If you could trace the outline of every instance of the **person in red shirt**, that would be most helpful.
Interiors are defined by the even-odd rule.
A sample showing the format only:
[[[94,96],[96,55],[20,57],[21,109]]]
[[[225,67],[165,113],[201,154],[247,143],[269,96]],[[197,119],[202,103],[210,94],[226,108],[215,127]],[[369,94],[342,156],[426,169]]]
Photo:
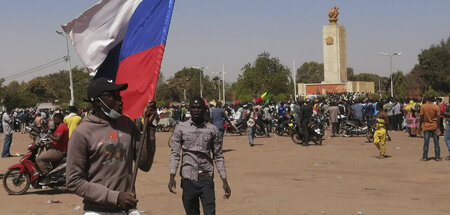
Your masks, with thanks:
[[[69,138],[69,130],[67,126],[63,121],[64,119],[64,115],[60,113],[56,113],[53,117],[54,123],[57,128],[53,135],[48,135],[52,141],[52,147],[46,151],[42,152],[36,159],[37,165],[43,176],[47,176],[47,174],[51,171],[52,167],[51,162],[55,162],[61,160],[66,156]],[[45,179],[40,182],[41,185],[45,185],[47,183]]]

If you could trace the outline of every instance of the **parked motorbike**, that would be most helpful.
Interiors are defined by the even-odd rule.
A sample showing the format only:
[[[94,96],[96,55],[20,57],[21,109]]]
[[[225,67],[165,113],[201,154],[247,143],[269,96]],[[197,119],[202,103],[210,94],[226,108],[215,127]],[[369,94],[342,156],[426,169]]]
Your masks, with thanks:
[[[245,122],[241,121],[243,122],[236,123],[236,128],[235,128],[227,122],[225,122],[226,132],[226,134],[238,134],[240,135],[245,134],[247,126]],[[234,120],[233,121],[234,123]]]
[[[290,136],[292,132],[291,131],[293,126],[291,125],[292,123],[295,124],[293,119],[286,119],[283,121],[279,119],[273,123],[275,128],[275,133],[279,136],[287,135]]]
[[[20,132],[21,128],[20,122],[18,118],[14,118],[14,127],[13,125],[14,129],[15,132]]]
[[[368,128],[368,126],[362,121],[357,121],[345,119],[340,122],[340,133],[341,133],[345,136],[364,135],[366,135]]]
[[[323,140],[323,136],[325,135],[326,123],[326,117],[321,116],[317,116],[312,118],[311,117],[308,127],[309,141],[305,143],[303,140],[303,135],[299,128],[297,128],[297,123],[294,123],[293,127],[291,131],[292,131],[291,135],[290,135],[293,142],[299,144],[306,144],[310,141],[312,141],[317,145],[321,145]]]
[[[43,151],[47,149],[47,143],[51,140],[48,138],[41,138],[38,142],[34,142],[28,145],[29,152],[24,155],[20,161],[20,162],[8,168],[8,170],[5,174],[3,178],[3,186],[6,191],[12,195],[19,195],[25,193],[30,187],[30,185],[35,189],[43,188],[43,186],[39,184],[43,177],[41,176],[39,171],[35,160]],[[50,171],[47,177],[49,182],[44,185],[53,188],[57,188],[65,186],[66,182],[66,157],[60,161],[53,164],[54,168]]]

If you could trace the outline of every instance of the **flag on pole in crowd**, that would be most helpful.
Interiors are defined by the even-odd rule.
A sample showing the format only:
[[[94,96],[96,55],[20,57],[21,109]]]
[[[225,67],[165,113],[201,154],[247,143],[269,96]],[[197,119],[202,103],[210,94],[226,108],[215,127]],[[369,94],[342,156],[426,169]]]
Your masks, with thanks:
[[[259,98],[255,99],[255,103],[257,104],[268,99],[270,95],[270,91],[266,91],[266,92],[262,94]]]
[[[121,92],[124,104],[124,113],[132,118],[137,118],[141,116],[147,101],[153,99],[158,78],[175,0],[102,0],[84,12],[77,18],[62,26],[63,29],[70,39],[82,61],[88,69],[89,73],[95,77],[106,77],[118,83],[128,83],[128,89]]]
[[[261,95],[261,99],[264,100],[265,100],[270,96],[270,92],[268,91],[265,92],[265,93]]]

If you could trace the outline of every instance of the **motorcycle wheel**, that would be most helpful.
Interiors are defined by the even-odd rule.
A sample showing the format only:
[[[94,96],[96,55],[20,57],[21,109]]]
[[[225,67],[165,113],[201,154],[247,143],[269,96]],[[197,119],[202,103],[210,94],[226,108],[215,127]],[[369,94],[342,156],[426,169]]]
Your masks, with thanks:
[[[370,131],[367,131],[366,134],[366,136],[369,142],[372,142],[373,141],[374,133]]]
[[[263,136],[264,135],[264,131],[263,133],[260,129],[256,129],[255,132],[256,135],[259,136]]]
[[[246,130],[240,129],[237,131],[235,132],[241,136],[246,133]]]
[[[292,132],[291,137],[292,141],[297,144],[303,144],[303,141],[301,135],[297,132]]]
[[[323,141],[322,137],[320,136],[313,135],[312,138],[313,142],[317,145],[322,145],[322,141]]]
[[[20,169],[16,168],[18,169],[11,169],[6,172],[3,178],[3,186],[4,188],[9,194],[14,195],[18,195],[22,194],[26,192],[30,186],[30,177],[28,173],[27,172],[21,173],[20,174]]]
[[[283,136],[284,132],[285,134],[284,129],[283,130],[279,129],[276,129],[275,132],[278,136]]]

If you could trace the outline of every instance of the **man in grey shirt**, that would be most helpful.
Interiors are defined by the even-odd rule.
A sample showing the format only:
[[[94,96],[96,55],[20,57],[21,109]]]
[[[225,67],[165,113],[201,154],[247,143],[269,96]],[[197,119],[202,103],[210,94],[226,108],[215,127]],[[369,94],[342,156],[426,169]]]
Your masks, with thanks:
[[[10,151],[10,147],[12,143],[13,132],[14,118],[15,117],[11,116],[12,111],[11,108],[7,107],[6,112],[3,114],[2,119],[3,133],[4,131],[5,136],[2,154],[2,158],[12,157],[11,156]]]
[[[403,122],[403,117],[401,105],[399,101],[395,101],[395,104],[393,108],[394,120],[394,122],[392,122],[393,126],[393,130],[399,131],[403,130],[402,126]]]
[[[387,114],[389,121],[390,122],[388,127],[386,128],[390,131],[393,130],[394,114],[394,105],[390,99],[389,102],[386,104],[385,104],[384,108]]]
[[[181,160],[180,174],[182,178],[181,183],[183,190],[182,200],[187,215],[195,215],[200,214],[199,205],[199,199],[201,200],[203,209],[205,215],[211,215],[215,214],[215,195],[213,178],[214,174],[213,159],[223,183],[223,188],[225,192],[224,198],[229,198],[231,194],[231,190],[228,184],[224,163],[224,159],[222,149],[222,142],[219,141],[219,135],[217,127],[206,121],[203,117],[207,107],[201,98],[194,98],[190,103],[190,107],[191,119],[176,126],[171,141],[171,148],[169,168],[170,172],[170,177],[168,186],[170,193],[176,193],[174,189],[176,186],[175,175]]]

